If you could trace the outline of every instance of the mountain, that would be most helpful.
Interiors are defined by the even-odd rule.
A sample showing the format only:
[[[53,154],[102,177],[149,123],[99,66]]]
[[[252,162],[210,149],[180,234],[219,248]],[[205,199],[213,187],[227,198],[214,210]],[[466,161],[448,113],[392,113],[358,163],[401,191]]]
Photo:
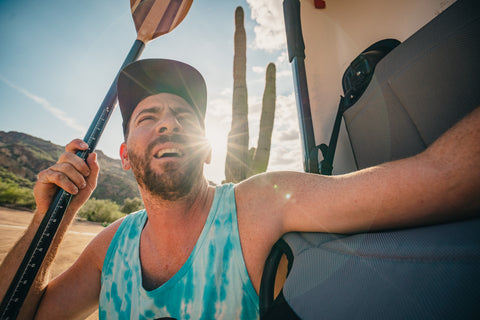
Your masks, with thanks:
[[[20,185],[26,187],[33,187],[36,180],[36,175],[42,170],[54,164],[64,151],[64,147],[52,143],[33,136],[18,132],[8,132],[0,131],[0,177],[6,177]],[[126,171],[122,169],[120,160],[109,158],[101,150],[95,150],[100,167],[100,171],[98,179],[97,187],[92,196],[98,199],[109,199],[123,205],[123,199],[128,198],[141,197],[134,177],[131,171]]]

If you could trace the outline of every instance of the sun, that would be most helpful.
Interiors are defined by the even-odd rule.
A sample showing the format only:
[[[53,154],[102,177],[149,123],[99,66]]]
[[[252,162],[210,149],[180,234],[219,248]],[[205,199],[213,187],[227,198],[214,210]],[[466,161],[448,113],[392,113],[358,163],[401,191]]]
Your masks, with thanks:
[[[225,178],[224,170],[225,166],[225,162],[227,147],[228,129],[215,124],[213,125],[208,125],[206,129],[206,135],[209,142],[212,148],[212,160],[210,164],[205,167],[205,174],[208,179],[218,184],[220,184]]]

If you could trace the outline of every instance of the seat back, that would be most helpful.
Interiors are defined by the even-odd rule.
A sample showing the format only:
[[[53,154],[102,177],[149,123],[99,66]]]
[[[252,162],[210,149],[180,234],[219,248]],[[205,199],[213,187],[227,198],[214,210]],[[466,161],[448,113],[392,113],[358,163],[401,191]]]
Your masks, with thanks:
[[[377,64],[374,76],[367,89],[356,103],[344,113],[344,117],[358,169],[364,168],[389,161],[407,157],[421,152],[456,122],[480,104],[480,2],[472,0],[456,2],[387,55]]]

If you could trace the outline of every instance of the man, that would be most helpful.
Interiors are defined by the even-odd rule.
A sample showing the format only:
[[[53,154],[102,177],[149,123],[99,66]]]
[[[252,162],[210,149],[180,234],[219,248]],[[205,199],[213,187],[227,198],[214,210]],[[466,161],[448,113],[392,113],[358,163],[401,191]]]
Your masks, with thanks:
[[[21,314],[29,318],[35,311],[38,318],[73,318],[85,316],[94,310],[100,301],[99,318],[197,318],[246,319],[258,317],[258,293],[265,260],[273,245],[283,234],[292,231],[305,231],[350,233],[388,228],[397,228],[471,217],[480,207],[480,126],[480,108],[476,110],[451,129],[424,152],[414,157],[378,166],[346,175],[330,177],[294,172],[277,172],[258,175],[236,185],[209,186],[203,175],[203,164],[209,162],[210,150],[204,134],[204,119],[206,104],[205,82],[197,70],[177,61],[152,59],[140,61],[127,66],[120,74],[118,82],[119,102],[122,113],[125,138],[120,150],[123,169],[133,169],[146,209],[111,224],[92,241],[71,268],[48,284],[47,271],[60,241],[78,209],[88,198],[95,187],[99,168],[92,153],[85,164],[74,152],[88,148],[81,140],[75,140],[66,146],[66,151],[55,165],[41,172],[34,190],[37,203],[37,210],[31,226],[7,258],[2,268],[2,297],[47,208],[57,185],[75,195],[48,256],[24,306]],[[453,145],[462,157],[461,164],[448,161]]]

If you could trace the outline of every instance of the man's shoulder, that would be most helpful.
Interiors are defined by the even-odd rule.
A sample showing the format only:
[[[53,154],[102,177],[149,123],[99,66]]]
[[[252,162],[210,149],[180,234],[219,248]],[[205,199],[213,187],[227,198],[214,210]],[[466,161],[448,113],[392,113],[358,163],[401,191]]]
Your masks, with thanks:
[[[98,234],[95,237],[91,242],[86,249],[86,251],[90,251],[93,256],[95,263],[99,268],[100,270],[103,265],[103,262],[111,242],[115,234],[122,223],[126,217],[124,217],[117,220],[108,226]]]
[[[255,175],[239,183],[235,187],[236,193],[248,195],[255,197],[260,197],[266,193],[270,192],[274,192],[281,187],[285,188],[289,183],[297,180],[302,178],[303,173],[299,172],[285,171],[276,171],[270,172],[262,173]]]
[[[301,172],[285,171],[277,171],[275,172],[269,172],[256,175],[236,185],[235,192],[235,200],[239,209],[243,209],[251,214],[258,211],[265,212],[278,211],[288,205],[291,209],[297,202],[291,200],[300,199],[300,193],[304,193],[308,191],[304,186],[306,182],[312,179],[318,179],[318,174],[316,178],[311,174]]]
[[[281,173],[279,172],[272,172],[270,173],[266,173],[258,174],[247,179],[235,185],[235,200],[238,208],[247,208],[250,210],[255,209],[255,207],[259,205],[266,204],[265,201],[268,201],[268,196],[274,187],[276,177]]]

